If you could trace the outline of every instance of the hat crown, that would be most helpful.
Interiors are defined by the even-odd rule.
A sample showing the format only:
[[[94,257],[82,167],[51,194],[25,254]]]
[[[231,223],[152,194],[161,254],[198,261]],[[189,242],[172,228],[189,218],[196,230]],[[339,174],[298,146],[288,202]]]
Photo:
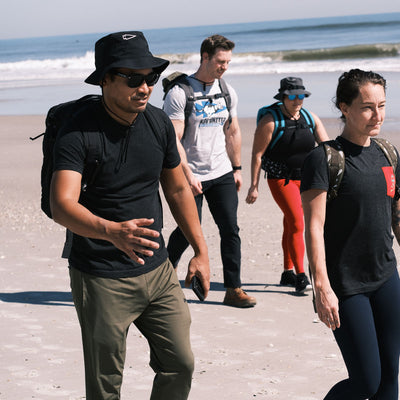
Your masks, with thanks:
[[[289,90],[302,89],[304,90],[305,88],[303,84],[303,82],[301,78],[293,77],[286,77],[288,78],[283,78],[280,82],[280,91]]]
[[[95,64],[97,69],[108,65],[117,60],[122,60],[132,58],[152,56],[151,52],[149,50],[148,44],[142,32],[138,31],[129,31],[125,32],[119,32],[110,34],[98,40],[95,45]]]
[[[303,94],[307,97],[312,94],[306,90],[304,86],[301,78],[297,77],[286,77],[280,80],[280,87],[278,93],[273,97],[276,99],[282,101],[285,95],[293,94],[294,95]]]
[[[112,33],[98,40],[95,45],[95,62],[96,70],[84,81],[91,84],[98,85],[107,72],[114,68],[126,68],[136,70],[146,69],[150,68],[161,74],[167,67],[170,61],[153,56],[149,49],[148,43],[142,32],[138,31],[126,31],[124,32]]]

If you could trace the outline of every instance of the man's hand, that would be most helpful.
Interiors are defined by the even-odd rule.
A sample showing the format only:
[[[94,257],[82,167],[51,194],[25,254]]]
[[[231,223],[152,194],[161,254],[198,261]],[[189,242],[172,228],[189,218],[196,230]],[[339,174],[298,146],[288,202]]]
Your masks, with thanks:
[[[193,196],[195,196],[203,193],[202,190],[202,186],[201,181],[200,181],[192,175],[189,179],[188,177],[188,182],[193,194]]]
[[[200,280],[202,284],[204,291],[204,295],[206,299],[210,288],[210,276],[209,261],[207,256],[199,255],[193,257],[189,262],[187,275],[185,281],[185,287],[190,287],[193,276],[196,275]]]
[[[154,254],[152,249],[159,249],[159,244],[147,238],[156,238],[160,236],[159,232],[145,227],[154,224],[154,219],[141,218],[143,219],[135,219],[118,223],[112,223],[106,233],[110,242],[114,244],[114,246],[128,255],[131,259],[140,264],[144,265],[144,260],[137,255],[137,253],[147,256],[151,256]]]
[[[242,181],[243,183],[241,172],[240,170],[237,170],[233,173],[236,186],[236,190],[239,192],[242,186]]]

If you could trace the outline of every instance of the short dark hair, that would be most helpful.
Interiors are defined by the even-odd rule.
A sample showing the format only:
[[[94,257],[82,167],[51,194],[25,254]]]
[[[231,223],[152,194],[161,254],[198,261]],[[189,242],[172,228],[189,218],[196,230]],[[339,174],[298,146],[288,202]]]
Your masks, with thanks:
[[[211,59],[216,52],[218,48],[220,48],[227,51],[232,50],[235,46],[234,42],[219,34],[214,35],[210,36],[203,40],[200,50],[201,60],[202,62],[202,57],[203,53],[207,53]]]
[[[372,71],[365,71],[358,69],[352,69],[349,71],[344,73],[339,77],[338,82],[337,90],[336,91],[335,106],[340,110],[340,104],[344,103],[350,106],[354,100],[360,93],[360,88],[366,84],[370,83],[382,86],[386,93],[386,80],[380,75]],[[343,120],[345,119],[343,113],[340,118]]]

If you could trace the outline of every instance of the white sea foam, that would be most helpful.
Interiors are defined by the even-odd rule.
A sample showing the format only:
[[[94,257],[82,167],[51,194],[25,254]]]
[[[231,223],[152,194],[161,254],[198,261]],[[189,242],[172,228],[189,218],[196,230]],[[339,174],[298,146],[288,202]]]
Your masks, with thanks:
[[[27,60],[15,62],[0,63],[0,87],[9,87],[9,82],[22,81],[73,79],[88,75],[94,69],[94,57],[93,52],[88,52],[82,57],[78,57],[40,60]]]
[[[365,58],[330,60],[297,61],[291,62],[281,61],[267,53],[234,54],[229,69],[229,75],[249,75],[260,74],[316,72],[333,72],[347,70],[355,67],[380,71],[400,71],[400,57],[378,58]],[[88,52],[82,57],[78,57],[40,60],[29,60],[14,62],[0,63],[0,88],[23,87],[29,87],[43,85],[46,81],[49,85],[53,81],[82,79],[89,75],[94,69],[94,52]],[[165,73],[176,70],[187,73],[191,73],[197,69],[199,61],[197,54],[163,55],[172,62]]]

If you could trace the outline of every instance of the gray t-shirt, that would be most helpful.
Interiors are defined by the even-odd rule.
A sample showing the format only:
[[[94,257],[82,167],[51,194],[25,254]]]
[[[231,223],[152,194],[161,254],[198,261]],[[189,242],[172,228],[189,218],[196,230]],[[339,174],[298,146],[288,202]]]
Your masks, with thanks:
[[[232,166],[226,151],[225,135],[223,129],[225,123],[229,117],[229,113],[226,106],[225,99],[222,97],[211,101],[204,99],[195,101],[193,105],[193,110],[188,120],[181,142],[186,153],[188,163],[195,177],[201,181],[206,181],[211,179],[215,179],[233,170]],[[186,103],[185,91],[176,84],[167,94],[164,104],[164,110],[171,120],[185,120],[184,112]],[[213,85],[206,86],[204,91],[204,84],[193,78],[193,74],[188,79],[194,91],[195,96],[209,95],[216,94],[221,92],[218,80],[215,80]],[[230,85],[227,85],[231,98],[231,116],[236,118],[238,98],[236,93]]]

